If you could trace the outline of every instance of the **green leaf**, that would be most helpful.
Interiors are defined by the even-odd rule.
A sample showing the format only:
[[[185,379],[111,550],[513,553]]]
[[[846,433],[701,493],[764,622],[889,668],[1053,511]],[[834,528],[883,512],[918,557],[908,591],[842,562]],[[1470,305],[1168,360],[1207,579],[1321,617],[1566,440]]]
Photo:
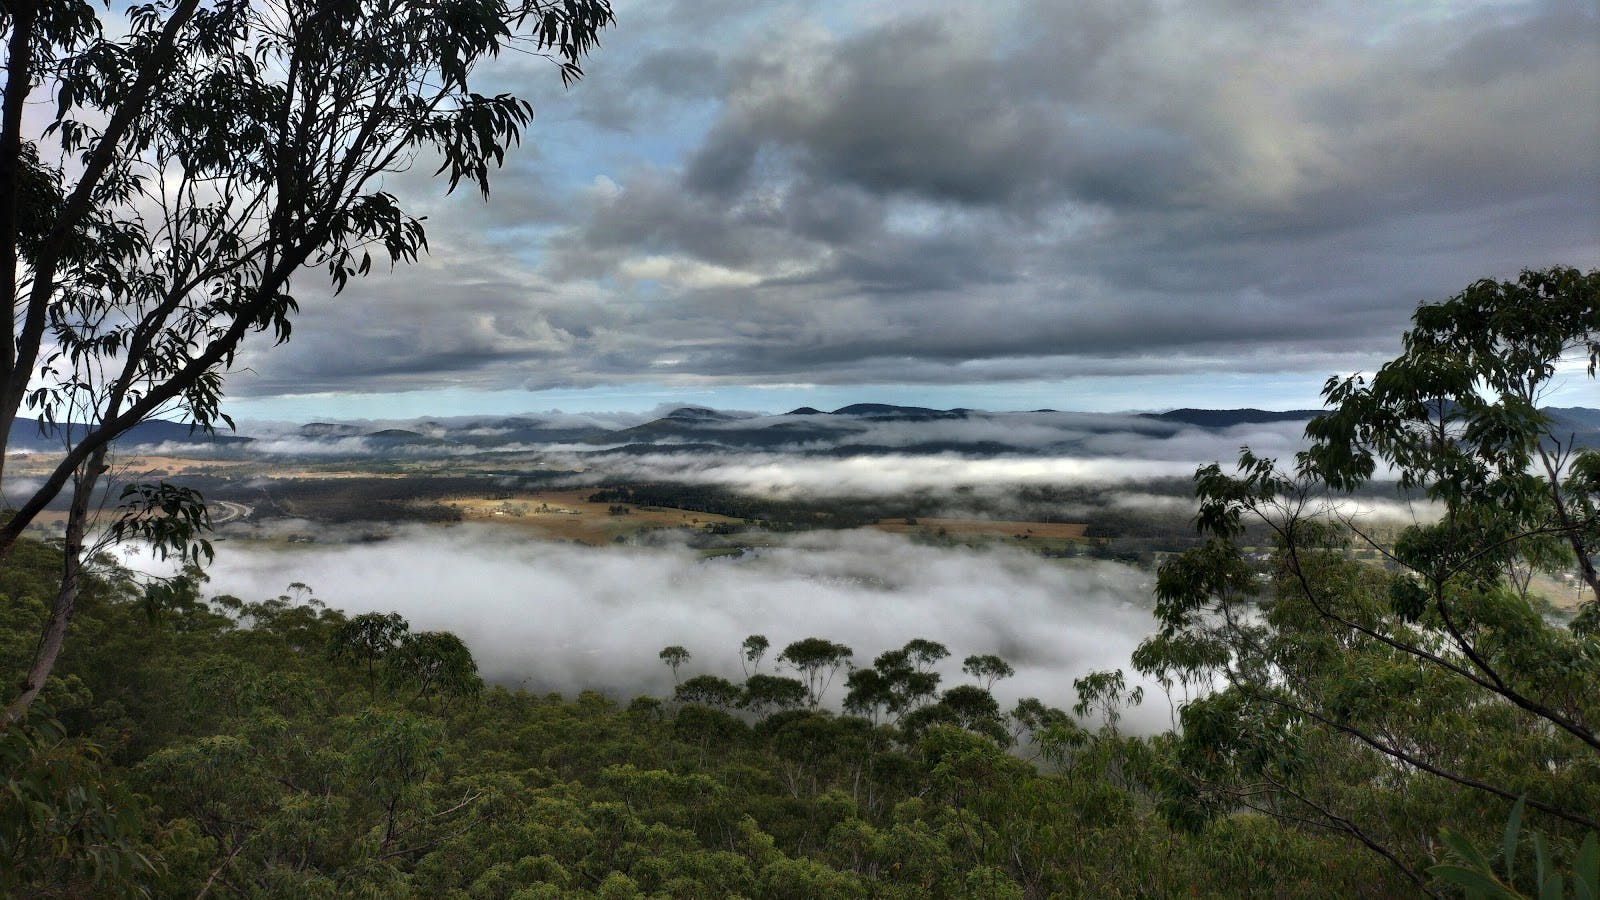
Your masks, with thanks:
[[[1462,866],[1447,864],[1442,864],[1429,868],[1430,873],[1468,892],[1478,892],[1489,897],[1508,897],[1512,896],[1501,883],[1490,874]]]
[[[1592,831],[1584,840],[1575,858],[1573,875],[1575,892],[1579,900],[1600,900],[1600,840]]]
[[[1467,839],[1463,836],[1447,829],[1441,829],[1440,838],[1459,860],[1482,872],[1493,873],[1493,868],[1486,857]]]
[[[1406,622],[1416,622],[1426,610],[1429,596],[1426,590],[1412,578],[1404,575],[1398,575],[1390,581],[1388,590],[1391,609]]]
[[[1510,883],[1515,883],[1515,861],[1518,841],[1522,819],[1524,814],[1526,797],[1519,797],[1513,806],[1505,827],[1502,849],[1502,858],[1506,879]]]

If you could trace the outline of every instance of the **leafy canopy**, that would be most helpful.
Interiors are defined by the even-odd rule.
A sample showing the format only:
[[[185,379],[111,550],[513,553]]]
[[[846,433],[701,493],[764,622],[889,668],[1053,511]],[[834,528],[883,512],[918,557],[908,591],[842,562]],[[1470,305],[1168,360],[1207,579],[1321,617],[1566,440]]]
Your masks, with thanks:
[[[1564,843],[1600,826],[1592,812],[1600,806],[1600,644],[1594,631],[1600,592],[1593,561],[1600,548],[1600,451],[1539,406],[1541,399],[1572,358],[1586,359],[1591,380],[1600,357],[1600,273],[1561,268],[1524,273],[1514,282],[1481,281],[1444,302],[1419,307],[1399,355],[1372,375],[1330,379],[1323,392],[1330,409],[1307,425],[1308,448],[1286,469],[1245,449],[1232,475],[1214,463],[1197,471],[1198,527],[1208,542],[1160,567],[1156,611],[1162,630],[1139,647],[1134,664],[1166,686],[1179,682],[1194,693],[1185,705],[1162,807],[1173,820],[1197,827],[1241,807],[1342,832],[1387,859],[1421,887],[1426,881],[1415,862],[1429,851],[1353,784],[1405,778],[1431,819],[1485,823],[1521,796]],[[1537,608],[1528,585],[1540,569],[1575,578],[1581,589],[1578,614],[1564,617]],[[1352,512],[1389,482],[1422,512],[1408,521],[1372,520]],[[1266,535],[1275,551],[1265,566],[1244,542]]]

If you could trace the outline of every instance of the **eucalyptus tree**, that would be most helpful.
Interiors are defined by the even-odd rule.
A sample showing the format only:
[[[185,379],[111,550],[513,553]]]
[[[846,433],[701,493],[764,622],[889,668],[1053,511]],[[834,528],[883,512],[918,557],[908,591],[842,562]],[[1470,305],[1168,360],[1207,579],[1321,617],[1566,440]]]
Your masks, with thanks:
[[[397,648],[409,634],[409,623],[397,613],[368,612],[349,618],[335,628],[329,640],[327,651],[330,659],[352,661],[364,666],[367,676],[369,696],[376,695],[377,663]]]
[[[799,673],[806,687],[808,705],[813,710],[817,709],[830,683],[837,672],[849,666],[854,652],[849,646],[816,637],[812,637],[789,643],[777,658],[778,662],[789,666]]]
[[[1015,676],[1015,669],[1001,657],[993,654],[969,655],[964,659],[962,671],[980,682],[980,687],[986,690],[991,690],[995,682]]]
[[[671,645],[662,649],[658,654],[658,658],[671,670],[675,684],[679,683],[679,668],[692,657],[692,653],[681,645]]]
[[[1600,360],[1600,273],[1558,268],[1525,272],[1514,282],[1480,281],[1453,298],[1418,308],[1400,354],[1370,377],[1330,378],[1323,392],[1330,409],[1307,425],[1308,446],[1288,468],[1244,450],[1233,475],[1213,463],[1197,472],[1198,525],[1208,542],[1162,566],[1156,587],[1161,631],[1139,647],[1134,664],[1160,680],[1217,688],[1185,703],[1175,765],[1165,780],[1167,812],[1192,825],[1243,806],[1339,832],[1381,854],[1427,890],[1420,868],[1432,846],[1431,831],[1404,826],[1419,819],[1488,831],[1518,796],[1560,836],[1600,827],[1600,636],[1593,630],[1600,593],[1592,560],[1600,545],[1600,451],[1539,407],[1555,379],[1574,362],[1593,380]],[[1534,607],[1516,580],[1519,568],[1554,565],[1583,585],[1584,600],[1569,621]],[[1369,521],[1351,511],[1379,481],[1393,479],[1402,501],[1424,504],[1423,514],[1397,524]],[[1251,524],[1267,529],[1277,542],[1274,563],[1261,572],[1236,541]]]
[[[386,656],[386,675],[393,684],[417,687],[409,702],[427,698],[431,692],[456,697],[470,697],[480,692],[483,686],[474,658],[460,638],[449,632],[415,632],[403,634]]]
[[[745,682],[739,705],[759,718],[771,711],[780,711],[796,709],[808,700],[808,692],[806,684],[795,678],[757,673],[749,677]]]
[[[738,707],[743,696],[743,689],[738,685],[718,676],[702,674],[687,679],[676,686],[673,699],[680,703],[702,705],[725,711]]]
[[[745,638],[741,645],[741,667],[746,677],[750,676],[759,672],[761,662],[770,647],[770,642],[764,635],[754,634]]]
[[[182,419],[205,431],[232,424],[221,408],[224,381],[247,338],[286,341],[308,282],[316,294],[337,293],[379,261],[407,264],[428,247],[423,225],[385,185],[385,177],[419,164],[434,167],[451,191],[464,184],[487,195],[491,174],[531,121],[531,103],[509,93],[481,93],[481,63],[510,50],[548,59],[564,83],[581,76],[580,64],[613,18],[609,0],[342,0],[168,0],[132,6],[123,24],[87,0],[14,0],[0,10],[7,65],[0,111],[0,301],[13,311],[13,325],[0,340],[0,481],[11,426],[28,410],[65,440],[62,459],[0,527],[0,554],[64,490],[71,495],[63,585],[8,719],[24,711],[49,675],[72,613],[86,525],[112,440],[154,415]],[[198,538],[209,522],[198,494],[165,483],[126,490],[117,535],[140,535],[189,558],[210,551]]]
[[[849,673],[846,684],[848,692],[844,701],[845,710],[867,717],[875,723],[882,712],[894,722],[934,700],[942,677],[932,667],[950,654],[943,644],[917,637],[900,648],[883,652],[874,659],[872,667],[857,669]]]
[[[919,707],[903,716],[899,723],[909,737],[920,737],[937,724],[951,725],[972,732],[986,735],[1002,746],[1009,745],[1011,737],[998,703],[988,689],[972,685],[959,685],[941,692],[937,702]]]
[[[1124,673],[1120,670],[1091,671],[1073,682],[1078,698],[1071,711],[1081,719],[1098,717],[1104,729],[1113,736],[1117,734],[1117,727],[1122,717],[1122,709],[1139,705],[1143,700],[1143,689],[1139,687],[1127,688]]]

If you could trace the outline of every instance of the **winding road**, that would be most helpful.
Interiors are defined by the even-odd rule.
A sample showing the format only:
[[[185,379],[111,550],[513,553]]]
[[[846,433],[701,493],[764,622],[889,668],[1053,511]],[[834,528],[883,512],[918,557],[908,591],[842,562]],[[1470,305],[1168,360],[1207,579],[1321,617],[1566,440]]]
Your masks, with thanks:
[[[253,508],[236,502],[221,500],[208,501],[207,505],[212,515],[212,526],[219,526],[247,518],[253,513]]]

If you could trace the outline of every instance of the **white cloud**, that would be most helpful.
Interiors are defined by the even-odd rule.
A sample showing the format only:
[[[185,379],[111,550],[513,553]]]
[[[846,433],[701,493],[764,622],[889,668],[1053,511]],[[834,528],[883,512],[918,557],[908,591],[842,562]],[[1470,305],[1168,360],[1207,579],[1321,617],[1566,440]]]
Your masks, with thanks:
[[[619,267],[619,273],[623,278],[633,280],[651,280],[685,288],[751,287],[763,280],[760,275],[723,266],[714,265],[683,257],[652,255],[625,260]]]
[[[1014,457],[975,459],[954,455],[871,455],[840,457],[809,457],[772,453],[726,454],[662,453],[623,455],[569,461],[569,465],[588,468],[572,481],[589,485],[609,478],[719,484],[752,494],[781,497],[802,496],[839,497],[894,494],[962,485],[1008,485],[1105,484],[1193,474],[1193,463],[1129,458],[1083,457]]]
[[[482,391],[622,385],[994,385],[1098,375],[1172,379],[1195,405],[1226,405],[1220,372],[1282,372],[1312,384],[1327,372],[1369,367],[1389,354],[1415,302],[1446,297],[1481,277],[1514,278],[1519,268],[1600,261],[1593,196],[1600,180],[1594,4],[1563,0],[1486,4],[1165,3],[996,0],[977,24],[948,1],[732,4],[700,0],[625,11],[573,91],[559,91],[544,67],[504,60],[503,86],[538,100],[541,121],[497,181],[492,204],[460,195],[440,200],[424,166],[391,184],[428,222],[434,255],[400,276],[365,279],[330,305],[304,284],[305,311],[288,346],[248,346],[233,393],[419,390],[444,384]]]
[[[850,645],[860,665],[916,636],[941,641],[951,649],[945,684],[960,683],[959,659],[973,653],[998,653],[1015,664],[1019,675],[995,688],[1003,704],[1028,695],[1065,708],[1075,700],[1071,680],[1093,669],[1128,668],[1129,653],[1154,626],[1149,610],[1150,574],[1114,563],[1053,561],[1008,550],[979,551],[922,546],[896,536],[869,531],[808,534],[742,559],[702,560],[689,548],[591,548],[555,543],[518,541],[489,528],[462,526],[445,529],[409,529],[383,543],[279,549],[229,542],[211,565],[209,591],[254,599],[277,595],[295,580],[311,585],[319,598],[346,612],[399,611],[415,629],[450,629],[469,643],[486,677],[542,691],[606,690],[620,696],[670,693],[672,679],[655,655],[662,646],[681,643],[695,654],[686,672],[739,677],[738,646],[749,633],[766,634],[776,651],[790,641],[817,635]],[[1164,726],[1169,714],[1158,694],[1129,720],[1149,730]],[[836,684],[829,696],[837,703],[843,689]]]

